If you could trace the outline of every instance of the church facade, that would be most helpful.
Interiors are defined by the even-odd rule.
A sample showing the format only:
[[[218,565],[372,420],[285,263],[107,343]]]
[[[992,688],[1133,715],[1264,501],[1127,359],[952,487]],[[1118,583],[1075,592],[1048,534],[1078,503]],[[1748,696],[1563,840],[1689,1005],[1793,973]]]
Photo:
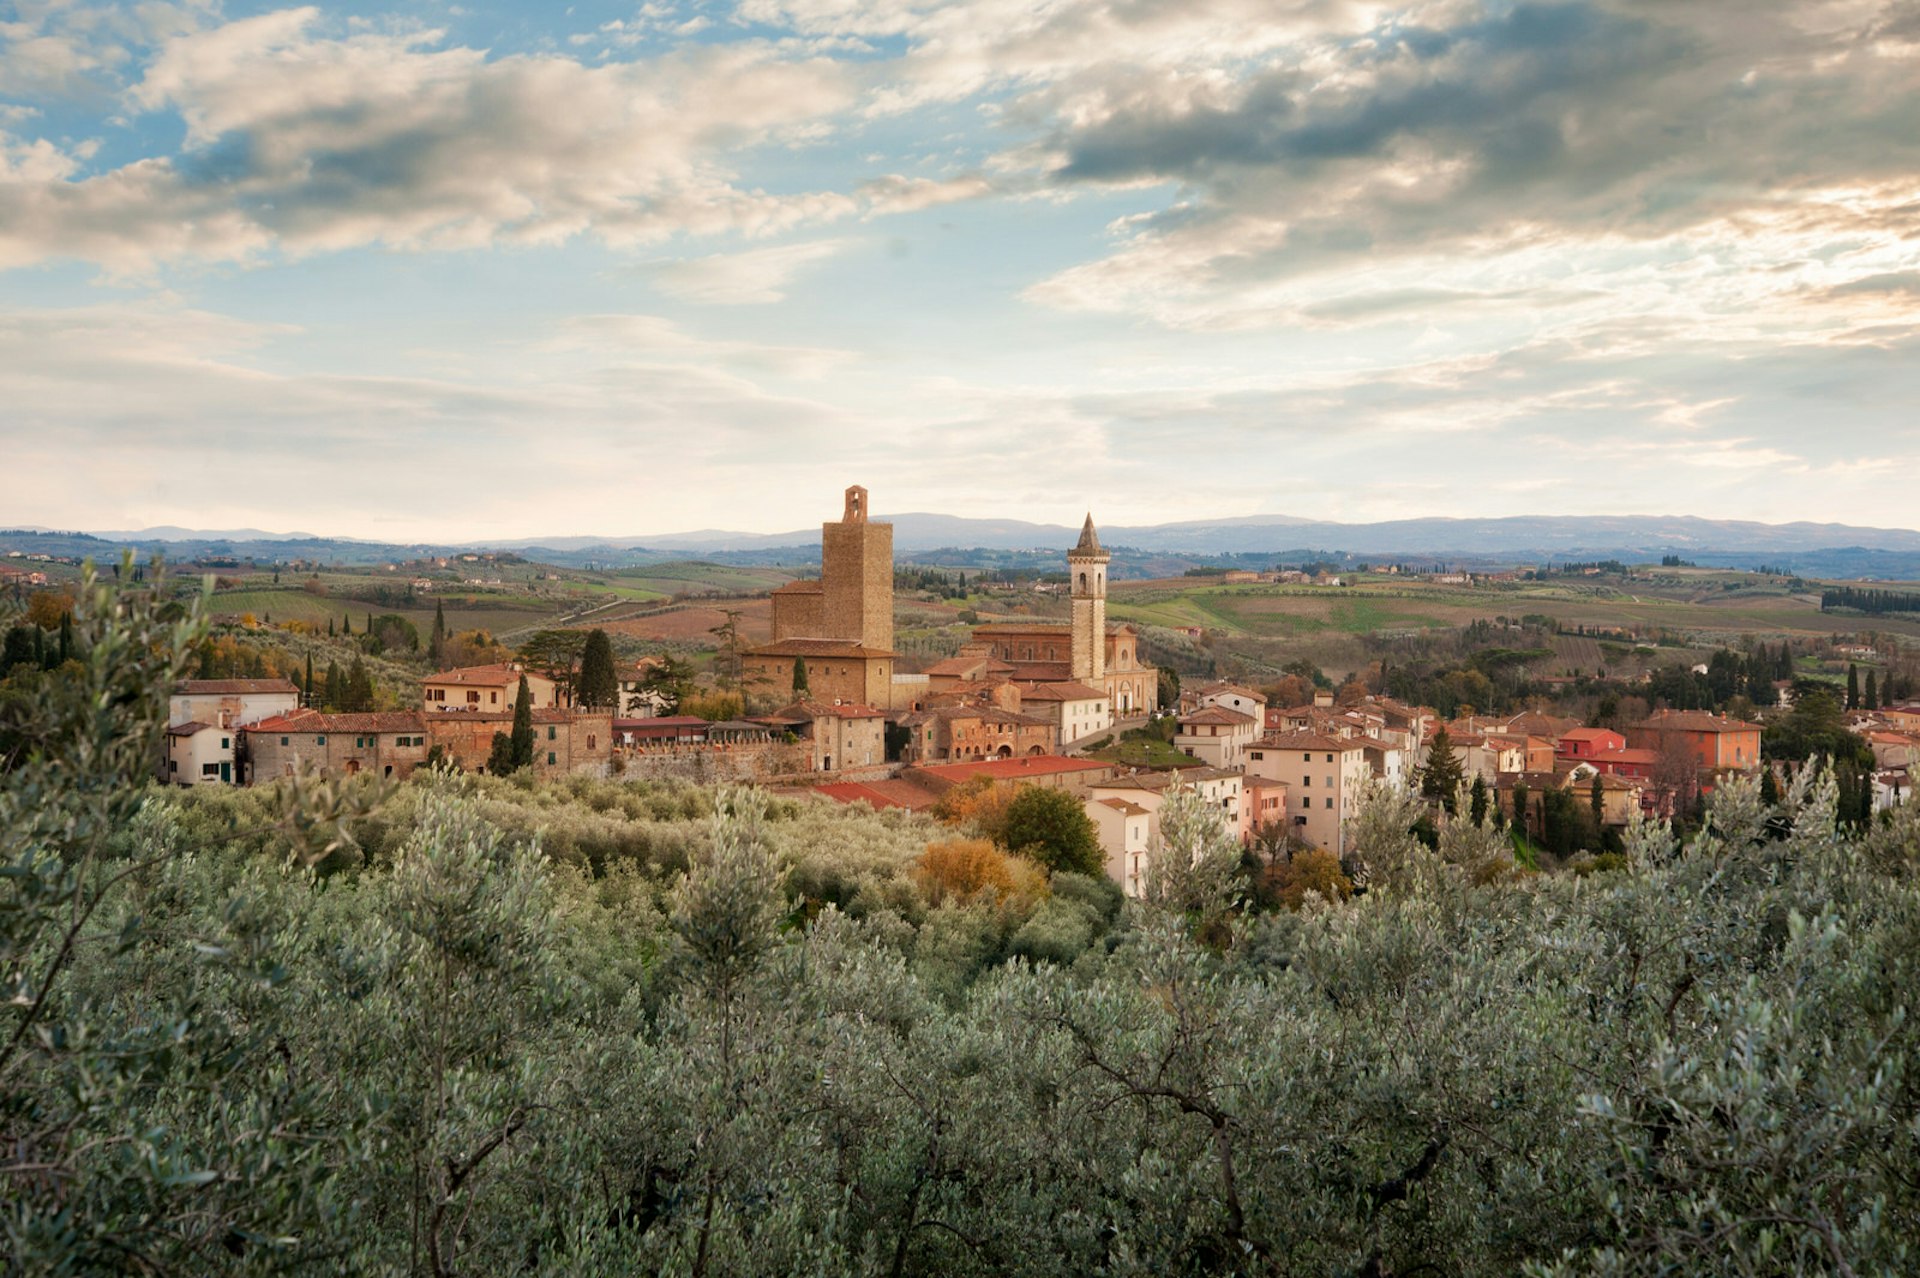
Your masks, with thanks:
[[[1111,557],[1100,545],[1090,513],[1077,544],[1067,553],[1071,610],[1069,623],[993,623],[974,628],[974,649],[1011,667],[1006,676],[1017,683],[1077,682],[1105,693],[1115,718],[1149,714],[1158,707],[1158,670],[1141,659],[1140,634],[1130,625],[1109,626],[1106,621],[1107,570]]]

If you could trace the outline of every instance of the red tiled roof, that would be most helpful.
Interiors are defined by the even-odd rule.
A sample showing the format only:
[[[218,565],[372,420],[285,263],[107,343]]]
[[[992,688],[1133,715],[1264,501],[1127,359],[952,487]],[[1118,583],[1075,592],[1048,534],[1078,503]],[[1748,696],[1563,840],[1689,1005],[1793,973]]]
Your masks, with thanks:
[[[1760,732],[1761,726],[1701,711],[1678,711],[1669,710],[1657,712],[1645,721],[1631,726],[1642,729],[1721,733],[1736,732]]]
[[[874,782],[838,782],[816,787],[814,792],[840,803],[866,802],[877,810],[895,808],[918,811],[928,807],[937,801],[937,795],[898,779]]]
[[[169,726],[166,730],[166,735],[178,737],[189,737],[213,727],[213,725],[198,721],[190,721],[181,724]]]
[[[1225,707],[1217,706],[1209,706],[1190,714],[1179,716],[1179,724],[1238,726],[1257,723],[1257,719],[1251,715]]]
[[[748,649],[746,656],[781,656],[859,658],[891,658],[897,654],[890,650],[868,648],[855,642],[830,639],[808,638],[790,638]]]
[[[977,670],[1007,671],[1013,668],[1007,663],[991,656],[957,656],[947,658],[928,667],[923,673],[932,676],[949,676],[964,677]]]
[[[422,679],[423,686],[439,684],[450,684],[458,686],[490,686],[505,687],[516,686],[523,673],[503,663],[451,669],[426,676]]]
[[[1623,748],[1598,752],[1590,756],[1585,761],[1597,763],[1606,762],[1653,765],[1659,761],[1659,752],[1650,749],[1630,748]]]
[[[1620,738],[1622,735],[1610,729],[1595,727],[1580,727],[1569,730],[1561,735],[1561,740],[1583,741],[1587,740],[1598,741],[1613,738]]]
[[[838,704],[827,704],[803,699],[760,718],[782,721],[808,721],[823,718],[860,719],[885,717],[883,712],[870,706],[852,703]]]
[[[1256,747],[1299,750],[1346,751],[1363,748],[1361,742],[1353,738],[1336,738],[1309,732],[1270,733],[1255,743]]]
[[[176,682],[173,686],[173,695],[208,696],[278,693],[297,694],[299,689],[286,679],[275,678],[271,679],[233,679],[205,680],[193,679]]]
[[[417,711],[350,713],[326,713],[304,708],[289,714],[273,716],[248,726],[243,730],[267,733],[281,732],[322,733],[425,733],[426,715]]]
[[[1113,765],[1098,761],[1053,755],[1044,755],[1001,759],[920,765],[919,771],[943,780],[962,783],[978,776],[986,776],[998,780],[1007,780],[1072,773],[1110,770]]]
[[[1201,697],[1219,694],[1235,694],[1258,702],[1263,705],[1268,701],[1265,695],[1241,685],[1223,681],[1206,685],[1196,690],[1194,695]]]
[[[1107,700],[1106,693],[1082,683],[1071,681],[1056,682],[1037,682],[1021,686],[1023,700],[1047,701]]]
[[[1129,816],[1140,815],[1148,815],[1148,810],[1138,805],[1117,797],[1111,797],[1093,801]]]

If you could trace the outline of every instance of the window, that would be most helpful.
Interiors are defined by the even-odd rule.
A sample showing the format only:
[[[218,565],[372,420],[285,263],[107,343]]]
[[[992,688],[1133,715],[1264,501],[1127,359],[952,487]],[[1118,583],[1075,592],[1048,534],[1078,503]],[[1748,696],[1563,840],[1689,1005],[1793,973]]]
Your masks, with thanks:
[[[1302,785],[1308,787],[1311,785],[1311,776],[1304,776],[1302,780]]]
[[[290,744],[290,739],[286,736],[282,736],[280,739],[280,744],[283,748]]]
[[[221,749],[227,749],[231,748],[231,743],[229,737],[221,737]]]
[[[1330,788],[1334,785],[1334,780],[1332,776],[1325,777],[1326,786]]]
[[[550,767],[556,763],[556,756],[554,752],[548,752],[547,757],[547,762]]]
[[[201,773],[202,777],[210,777],[217,776],[219,771],[219,765],[216,763],[203,763]]]
[[[554,725],[550,725],[549,727],[547,736],[549,741],[553,741],[557,739],[557,731]]]
[[[323,735],[316,735],[315,740],[316,745],[324,746],[326,743],[326,737]]]
[[[592,751],[596,746],[596,736],[593,734],[589,734],[587,741],[587,748]]]
[[[1330,810],[1333,806],[1333,799],[1329,796],[1325,801],[1325,807]]]

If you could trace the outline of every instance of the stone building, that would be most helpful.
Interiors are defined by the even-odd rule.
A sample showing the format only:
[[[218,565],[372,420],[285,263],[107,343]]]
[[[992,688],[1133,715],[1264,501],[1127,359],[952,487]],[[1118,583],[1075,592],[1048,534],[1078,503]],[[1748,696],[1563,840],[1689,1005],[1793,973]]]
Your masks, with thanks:
[[[846,490],[842,520],[822,524],[822,571],[819,580],[790,582],[772,595],[772,640],[743,654],[743,676],[749,689],[760,696],[784,697],[793,686],[795,663],[804,663],[807,685],[803,696],[817,702],[841,701],[882,708],[893,705],[894,642],[893,617],[893,526],[869,520],[868,491],[855,485]]]
[[[885,718],[879,710],[864,705],[832,704],[803,700],[756,720],[778,730],[789,732],[810,746],[810,770],[828,772],[877,766],[885,764]]]
[[[1089,513],[1078,543],[1067,554],[1070,577],[1071,620],[1064,627],[1056,623],[997,623],[974,628],[974,639],[986,646],[982,654],[1012,667],[1008,677],[1023,683],[1077,682],[1103,691],[1116,718],[1148,714],[1158,706],[1158,670],[1140,660],[1139,635],[1130,625],[1108,626],[1105,617],[1109,554],[1101,547]]]
[[[513,715],[478,712],[443,714],[416,711],[338,714],[299,710],[255,723],[244,730],[250,781],[265,782],[303,770],[403,779],[435,753],[466,771],[485,771],[495,732],[511,733]],[[532,711],[535,745],[532,769],[538,777],[601,771],[613,756],[612,713],[541,707]]]

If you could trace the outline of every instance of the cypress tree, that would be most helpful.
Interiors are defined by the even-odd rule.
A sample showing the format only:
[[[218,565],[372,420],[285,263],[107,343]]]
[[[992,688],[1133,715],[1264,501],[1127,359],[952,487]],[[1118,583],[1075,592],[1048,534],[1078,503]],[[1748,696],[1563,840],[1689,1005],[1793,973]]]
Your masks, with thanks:
[[[1470,791],[1470,820],[1476,828],[1483,827],[1488,817],[1489,803],[1488,791],[1483,775],[1476,772]]]
[[[429,648],[430,658],[436,670],[444,669],[446,641],[447,637],[443,603],[437,600],[435,613]]]
[[[1846,687],[1846,709],[1851,710],[1858,709],[1860,704],[1860,690],[1857,665],[1849,662]]]
[[[1769,807],[1777,806],[1781,798],[1780,788],[1772,766],[1763,766],[1760,787],[1760,799]]]
[[[1524,780],[1516,780],[1512,793],[1513,822],[1523,835],[1530,835],[1529,798]]]
[[[314,682],[313,659],[310,649],[306,655],[304,680],[302,688],[303,695],[301,704],[311,707],[314,703]]]
[[[356,656],[348,672],[345,709],[350,712],[362,713],[373,709],[374,690],[371,679],[362,658]]]
[[[1600,777],[1597,773],[1592,780],[1590,791],[1590,805],[1593,824],[1593,833],[1597,842],[1606,828],[1605,811],[1604,788]]]
[[[327,633],[330,638],[335,637],[335,624],[333,619],[329,616],[327,624]]]
[[[1438,799],[1448,814],[1454,814],[1457,804],[1457,792],[1464,779],[1460,760],[1453,747],[1449,733],[1444,723],[1438,726],[1429,746],[1428,758],[1422,777],[1421,793],[1428,798]]]
[[[793,670],[792,681],[792,690],[796,698],[805,698],[809,692],[808,672],[803,658],[796,657]]]
[[[616,708],[619,694],[618,680],[609,638],[603,630],[596,629],[589,632],[582,650],[577,692],[579,703],[584,707],[596,709]]]
[[[513,745],[509,735],[496,731],[492,737],[486,769],[491,775],[506,775],[515,770]]]
[[[341,697],[344,690],[340,670],[336,661],[329,660],[326,677],[324,708],[331,711],[339,709]]]
[[[1877,684],[1876,672],[1870,669],[1867,674],[1865,683],[1863,703],[1865,710],[1877,710],[1881,707]]]
[[[516,769],[530,765],[534,760],[535,737],[532,719],[532,706],[529,685],[526,677],[523,673],[519,680],[510,738],[512,767]]]

